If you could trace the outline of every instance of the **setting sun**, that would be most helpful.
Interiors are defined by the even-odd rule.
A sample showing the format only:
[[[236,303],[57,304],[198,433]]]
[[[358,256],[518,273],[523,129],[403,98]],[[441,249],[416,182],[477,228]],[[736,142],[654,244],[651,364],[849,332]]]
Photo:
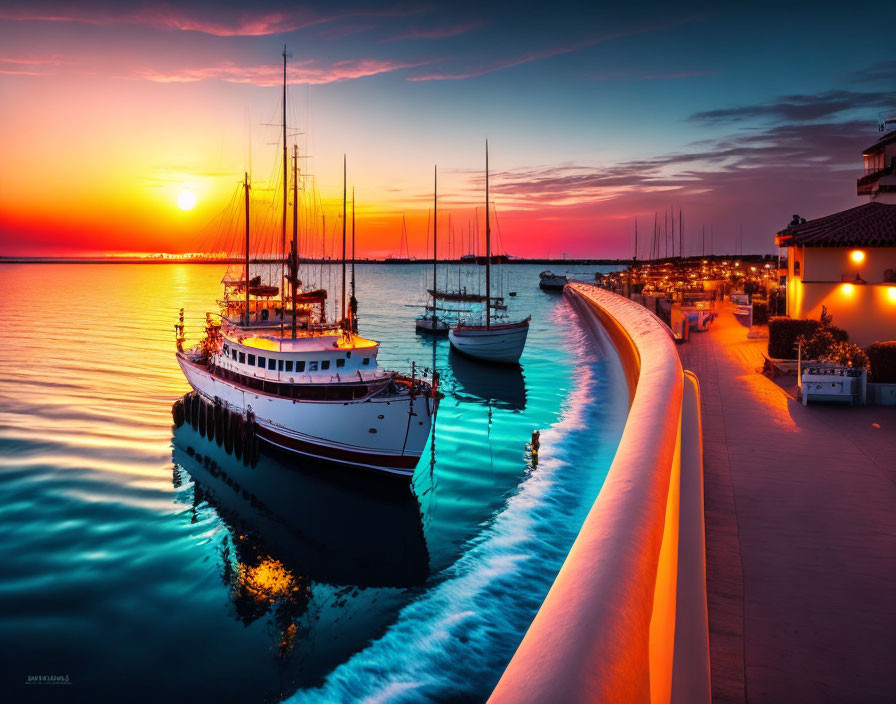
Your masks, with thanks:
[[[194,192],[188,189],[180,190],[177,200],[178,206],[183,210],[190,210],[194,208],[197,200]]]

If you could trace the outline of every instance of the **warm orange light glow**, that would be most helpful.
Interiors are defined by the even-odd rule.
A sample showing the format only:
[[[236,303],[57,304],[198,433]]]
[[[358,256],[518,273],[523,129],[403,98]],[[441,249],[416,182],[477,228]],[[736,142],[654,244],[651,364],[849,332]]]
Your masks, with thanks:
[[[178,206],[183,210],[191,210],[195,207],[197,200],[196,194],[192,191],[188,189],[182,189],[178,195],[177,200]]]
[[[841,289],[845,295],[852,295],[854,291],[854,285],[852,284],[847,283],[842,285]]]
[[[853,261],[858,264],[863,262],[865,258],[865,253],[860,250],[855,250],[851,252],[850,256]]]
[[[896,286],[892,286],[888,288],[887,294],[889,298],[892,302],[896,303]]]

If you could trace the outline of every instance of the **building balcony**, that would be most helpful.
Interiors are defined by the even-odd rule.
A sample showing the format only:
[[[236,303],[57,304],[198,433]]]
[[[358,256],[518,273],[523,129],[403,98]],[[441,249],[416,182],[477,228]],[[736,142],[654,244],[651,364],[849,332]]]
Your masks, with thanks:
[[[890,165],[870,172],[864,176],[857,179],[857,195],[869,195],[873,192],[874,186],[882,177],[896,172],[896,159]]]

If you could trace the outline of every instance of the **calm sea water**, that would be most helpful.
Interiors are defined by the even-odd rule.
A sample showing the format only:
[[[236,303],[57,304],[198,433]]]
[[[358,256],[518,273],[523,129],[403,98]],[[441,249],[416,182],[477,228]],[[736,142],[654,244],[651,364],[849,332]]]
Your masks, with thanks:
[[[173,323],[181,306],[195,329],[219,295],[223,267],[194,265],[45,265],[1,266],[0,319],[4,342],[0,378],[0,686],[13,700],[205,701],[224,702],[482,701],[488,695],[534,616],[605,477],[624,421],[626,396],[614,357],[590,341],[561,297],[537,289],[539,266],[507,266],[501,277],[513,312],[532,313],[532,327],[520,369],[486,368],[450,352],[447,341],[418,337],[413,332],[426,266],[358,266],[361,333],[382,341],[381,362],[396,367],[437,365],[444,381],[434,438],[409,487],[269,453],[251,470],[188,426],[173,430],[170,404],[189,389],[174,360]],[[536,464],[527,446],[533,430],[541,430],[541,450]],[[30,677],[67,677],[68,685],[26,684]],[[595,268],[579,267],[570,273],[589,279]]]

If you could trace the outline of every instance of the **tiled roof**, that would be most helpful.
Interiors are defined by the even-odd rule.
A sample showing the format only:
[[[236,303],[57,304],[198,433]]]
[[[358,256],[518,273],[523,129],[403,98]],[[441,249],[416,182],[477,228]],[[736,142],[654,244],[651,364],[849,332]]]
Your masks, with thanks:
[[[896,204],[870,202],[853,208],[797,225],[792,225],[776,234],[776,243],[780,246],[842,247],[869,246],[896,246]]]

